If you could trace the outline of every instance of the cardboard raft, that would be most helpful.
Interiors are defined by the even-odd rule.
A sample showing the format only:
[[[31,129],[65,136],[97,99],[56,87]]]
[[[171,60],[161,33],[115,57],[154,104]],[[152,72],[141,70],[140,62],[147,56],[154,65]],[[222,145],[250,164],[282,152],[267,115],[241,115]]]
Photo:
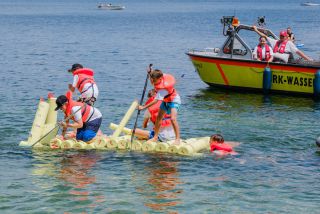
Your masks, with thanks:
[[[186,140],[182,140],[179,145],[174,145],[174,140],[165,142],[150,142],[134,139],[131,144],[131,134],[132,130],[125,127],[135,111],[138,105],[137,101],[133,102],[118,126],[112,123],[110,125],[110,129],[115,130],[111,136],[97,136],[89,143],[73,139],[63,140],[56,136],[58,133],[58,127],[56,126],[57,120],[57,112],[53,110],[56,106],[54,98],[49,98],[47,102],[42,100],[40,100],[38,107],[29,137],[27,141],[21,141],[20,146],[30,147],[42,137],[46,135],[49,131],[53,130],[52,132],[39,142],[33,146],[33,148],[50,149],[86,149],[113,150],[130,150],[144,152],[156,152],[176,154],[192,156],[197,155],[202,151],[209,151],[209,137],[190,138]]]

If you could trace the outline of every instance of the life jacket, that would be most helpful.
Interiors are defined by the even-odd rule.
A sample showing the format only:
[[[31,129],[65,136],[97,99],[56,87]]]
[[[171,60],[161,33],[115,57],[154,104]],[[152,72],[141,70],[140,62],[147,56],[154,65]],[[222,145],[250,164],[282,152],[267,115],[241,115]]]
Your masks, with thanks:
[[[163,76],[159,82],[159,83],[154,85],[155,90],[158,91],[164,89],[168,91],[168,95],[165,96],[163,101],[166,102],[172,102],[175,97],[177,94],[176,90],[175,90],[174,86],[176,82],[174,76],[173,76],[169,74],[163,74]]]
[[[275,53],[279,52],[280,53],[285,53],[285,48],[288,41],[288,40],[281,42],[279,39],[276,43],[275,48],[274,46],[273,52]]]
[[[159,100],[157,103],[148,108],[148,110],[150,113],[151,117],[150,119],[153,124],[155,124],[160,108],[162,101]],[[171,116],[169,114],[165,114],[165,115],[162,120],[161,124],[161,128],[162,127],[170,126],[171,124]],[[153,101],[155,98],[153,97],[151,97],[147,100],[146,105]]]
[[[271,56],[270,52],[270,48],[266,43],[265,46],[265,59],[262,59],[262,49],[261,45],[258,45],[257,50],[257,56],[259,60],[269,61],[269,60]]]
[[[91,118],[92,114],[89,119],[89,115],[92,107],[91,106],[81,102],[77,102],[73,100],[72,99],[72,92],[70,91],[69,90],[66,94],[68,101],[66,108],[66,114],[65,112],[66,117],[70,116],[72,113],[71,111],[73,107],[78,106],[81,108],[82,122],[84,123],[88,121]],[[73,120],[75,119],[73,118],[72,118]],[[85,105],[84,107],[82,106]]]
[[[79,79],[78,78],[78,82],[76,86],[80,92],[81,93],[85,84],[88,83],[90,83],[95,84],[94,77],[94,71],[92,69],[86,68],[80,68],[82,69],[77,69],[77,70],[73,72],[73,76],[78,75]]]
[[[231,146],[227,144],[224,143],[220,144],[216,143],[212,143],[210,146],[210,151],[213,152],[214,150],[218,150],[228,152],[232,152],[233,150]]]

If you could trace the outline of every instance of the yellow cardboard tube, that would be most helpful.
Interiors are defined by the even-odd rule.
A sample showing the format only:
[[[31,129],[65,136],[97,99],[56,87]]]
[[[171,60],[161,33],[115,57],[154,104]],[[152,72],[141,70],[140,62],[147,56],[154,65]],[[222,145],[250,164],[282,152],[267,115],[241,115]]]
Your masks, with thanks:
[[[86,143],[82,141],[78,141],[74,143],[73,148],[78,149],[85,149],[86,147]]]
[[[157,143],[155,142],[146,141],[146,142],[142,144],[142,151],[147,152],[154,151]]]
[[[95,147],[98,149],[106,149],[107,142],[111,140],[110,139],[104,136],[101,136],[101,137],[94,141]]]
[[[49,144],[50,148],[52,149],[56,149],[61,148],[62,140],[58,138],[55,138],[51,140]]]
[[[131,129],[124,127],[123,126],[122,132],[128,135],[131,135],[132,131]],[[112,130],[116,130],[119,126],[119,125],[112,123],[110,123],[109,128]]]
[[[69,149],[73,148],[74,144],[75,144],[73,140],[66,140],[62,142],[61,147],[63,149]]]
[[[142,143],[138,141],[135,140],[134,142],[133,140],[132,147],[131,146],[132,150],[137,151],[141,151],[142,149]]]
[[[57,111],[55,111],[56,105],[56,98],[50,98],[48,99],[49,107],[48,114],[46,118],[46,122],[44,123],[49,124],[56,124],[57,122]]]
[[[49,104],[47,102],[43,101],[40,100],[37,111],[35,115],[35,119],[34,119],[33,123],[28,140],[28,141],[30,144],[31,145],[36,142],[41,138],[42,132],[43,127],[44,127],[48,112],[49,108]]]
[[[112,136],[112,138],[115,138],[119,136],[122,130],[128,122],[132,115],[136,109],[138,105],[138,101],[136,99],[131,105],[130,107],[121,121],[119,125],[114,132]]]
[[[167,152],[169,147],[169,144],[165,142],[158,142],[156,146],[155,147],[155,151],[158,152]]]
[[[115,140],[117,139],[111,138],[110,137],[110,141],[107,142],[106,147],[109,149],[116,149],[118,145],[117,141]]]
[[[42,139],[38,144],[49,145],[50,141],[51,140],[56,137],[57,133],[58,135],[59,126],[56,126],[56,124],[45,124],[42,131],[41,137],[46,136],[44,135],[48,135]]]

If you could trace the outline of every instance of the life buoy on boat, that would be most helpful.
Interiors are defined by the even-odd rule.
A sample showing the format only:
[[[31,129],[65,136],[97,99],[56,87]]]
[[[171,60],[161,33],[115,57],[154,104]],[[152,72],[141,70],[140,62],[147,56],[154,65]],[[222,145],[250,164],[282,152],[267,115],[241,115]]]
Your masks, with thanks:
[[[320,95],[320,70],[319,70],[315,73],[314,82],[314,96],[319,97]]]

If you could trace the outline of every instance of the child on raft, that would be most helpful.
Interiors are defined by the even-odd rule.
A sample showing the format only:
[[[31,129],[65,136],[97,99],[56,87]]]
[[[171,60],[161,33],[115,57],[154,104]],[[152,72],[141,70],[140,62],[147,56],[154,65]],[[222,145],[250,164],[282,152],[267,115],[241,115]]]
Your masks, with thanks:
[[[171,116],[167,114],[166,113],[163,119],[162,119],[160,128],[159,133],[159,141],[165,141],[174,140],[175,138],[175,134],[171,121]],[[160,110],[160,106],[162,102],[160,99],[157,103],[147,109],[144,114],[143,124],[142,127],[146,129],[150,120],[153,124],[153,129]],[[149,131],[140,129],[135,129],[135,134],[139,139],[146,140],[152,139],[154,136],[154,130]],[[150,89],[148,93],[148,99],[145,104],[147,105],[148,104],[154,100],[156,95],[156,91],[154,89]]]
[[[210,137],[210,143],[209,141],[210,147],[210,151],[212,152],[219,151],[217,152],[221,155],[233,154],[232,155],[238,154],[233,150],[233,145],[232,147],[231,142],[225,142],[223,136],[219,134],[215,134]]]
[[[172,117],[170,118],[175,134],[175,144],[180,144],[180,132],[179,125],[177,120],[177,116],[181,103],[181,99],[174,87],[175,83],[176,83],[175,79],[172,75],[163,73],[161,70],[156,69],[150,72],[149,77],[150,75],[150,81],[154,88],[157,93],[153,101],[143,106],[140,105],[138,108],[139,110],[143,110],[148,108],[156,104],[159,100],[162,101],[160,106],[160,110],[155,123],[154,136],[148,141],[156,142],[158,141],[159,133],[160,128],[162,119],[164,118],[165,114],[168,114]]]

